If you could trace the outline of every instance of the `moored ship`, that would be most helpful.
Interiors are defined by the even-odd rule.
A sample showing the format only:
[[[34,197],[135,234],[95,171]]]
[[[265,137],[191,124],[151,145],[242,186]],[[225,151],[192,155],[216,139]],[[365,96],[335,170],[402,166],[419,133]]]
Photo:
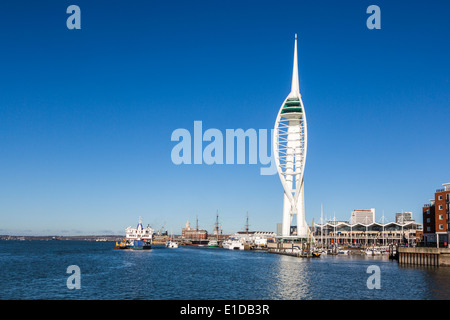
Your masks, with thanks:
[[[209,240],[205,239],[191,240],[193,239],[188,239],[184,240],[184,245],[187,246],[193,246],[204,247],[208,246],[209,242]]]
[[[210,247],[219,247],[219,243],[217,239],[212,238],[212,239],[209,240],[208,245]]]
[[[141,218],[140,216],[138,224],[136,228],[129,227],[125,229],[126,233],[126,238],[120,242],[116,242],[114,249],[125,249],[142,250],[146,250],[151,249],[152,242],[153,236],[153,230],[149,225],[145,228],[143,227]]]
[[[235,250],[244,250],[244,246],[243,242],[239,239],[232,238],[228,238],[223,242],[222,247],[226,249]]]

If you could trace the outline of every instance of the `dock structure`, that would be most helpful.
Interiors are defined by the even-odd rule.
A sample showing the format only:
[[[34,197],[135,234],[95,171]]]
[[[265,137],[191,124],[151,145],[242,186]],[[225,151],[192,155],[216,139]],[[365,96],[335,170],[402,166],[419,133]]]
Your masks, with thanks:
[[[276,242],[267,244],[267,252],[272,253],[291,256],[302,257],[312,257],[311,250],[311,244],[306,242],[302,243],[301,241],[300,243],[291,241],[292,242]]]
[[[399,264],[404,265],[427,266],[431,266],[435,267],[446,266],[450,267],[450,248],[420,248],[398,247],[398,258]]]

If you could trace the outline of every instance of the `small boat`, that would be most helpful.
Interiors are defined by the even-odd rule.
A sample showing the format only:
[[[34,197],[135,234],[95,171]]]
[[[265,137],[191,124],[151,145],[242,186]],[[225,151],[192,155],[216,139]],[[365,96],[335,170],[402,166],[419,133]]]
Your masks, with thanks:
[[[339,249],[338,254],[343,255],[348,255],[348,250],[340,250]]]
[[[381,250],[380,252],[379,250],[375,248],[376,249],[366,249],[365,252],[366,255],[370,255],[371,256],[375,255],[379,255],[381,254]]]
[[[210,239],[208,243],[208,247],[219,247],[219,244],[217,239]]]
[[[312,253],[312,257],[320,257],[321,253],[317,251],[313,251]]]
[[[125,241],[125,238],[124,241],[118,242],[116,242],[116,244],[114,248],[115,249],[128,249],[128,247]]]
[[[176,242],[172,240],[168,240],[165,245],[168,248],[178,248],[178,244]]]

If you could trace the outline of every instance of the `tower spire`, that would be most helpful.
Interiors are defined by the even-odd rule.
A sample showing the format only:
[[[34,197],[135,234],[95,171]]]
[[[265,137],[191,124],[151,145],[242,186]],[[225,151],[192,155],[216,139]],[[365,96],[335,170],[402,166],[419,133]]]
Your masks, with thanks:
[[[273,148],[275,155],[275,161],[282,185],[284,189],[282,236],[285,237],[291,236],[291,224],[295,214],[297,217],[297,237],[302,238],[307,238],[309,230],[305,218],[304,195],[304,185],[303,176],[306,158],[307,140],[307,131],[305,109],[302,102],[299,87],[298,59],[297,42],[297,35],[295,35],[293,67],[292,76],[291,91],[281,106],[275,123],[273,140]]]
[[[295,41],[294,54],[293,69],[292,78],[291,91],[289,96],[299,98],[300,96],[299,87],[298,68],[298,63],[297,44],[297,34],[295,34]]]

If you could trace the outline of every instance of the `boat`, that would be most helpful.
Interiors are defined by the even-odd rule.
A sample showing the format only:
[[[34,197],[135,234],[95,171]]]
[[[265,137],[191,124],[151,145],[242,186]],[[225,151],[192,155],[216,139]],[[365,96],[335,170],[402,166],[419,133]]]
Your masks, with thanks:
[[[338,254],[343,255],[348,255],[348,250],[342,250],[342,249],[338,251]]]
[[[223,248],[231,250],[244,250],[244,244],[238,239],[233,238],[229,238],[223,242]]]
[[[122,249],[143,250],[147,250],[151,249],[153,236],[153,229],[148,225],[145,229],[142,225],[142,221],[140,217],[138,224],[136,228],[129,227],[125,229],[126,233],[126,238],[120,242],[116,242],[114,249]]]
[[[114,248],[115,249],[129,249],[129,247],[126,242],[126,239],[122,239],[124,240],[120,242],[116,242],[116,244]]]
[[[184,241],[184,243],[185,246],[191,246],[204,247],[208,246],[209,242],[208,240],[188,240],[190,239]]]
[[[178,248],[178,244],[176,242],[172,240],[168,240],[165,245],[168,248]]]
[[[131,249],[136,250],[146,250],[151,249],[151,242],[140,240],[132,240],[131,243]]]
[[[173,234],[172,233],[170,237],[167,241],[166,240],[165,247],[170,248],[178,248],[178,244],[177,242],[173,240]]]
[[[365,250],[365,254],[368,255],[372,256],[373,255],[381,255],[382,253],[381,249],[376,247],[372,248],[368,248]]]
[[[231,243],[230,239],[227,239],[223,241],[222,244],[222,248],[227,249],[228,249]]]
[[[208,247],[219,247],[219,244],[217,239],[210,239],[208,243]]]
[[[312,257],[320,257],[321,253],[318,251],[313,251],[312,253]]]

